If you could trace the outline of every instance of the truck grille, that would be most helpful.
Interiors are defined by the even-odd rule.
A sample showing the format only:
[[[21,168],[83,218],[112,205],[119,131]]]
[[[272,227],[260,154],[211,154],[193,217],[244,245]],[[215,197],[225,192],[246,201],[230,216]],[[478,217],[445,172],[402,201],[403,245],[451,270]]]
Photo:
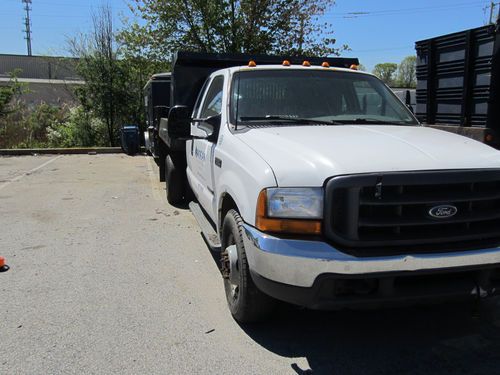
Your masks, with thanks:
[[[500,241],[500,170],[462,170],[458,171],[443,171],[367,174],[335,177],[328,181],[326,187],[325,225],[324,230],[326,237],[337,245],[349,248],[365,248],[368,254],[381,254],[373,248],[393,253],[407,252],[413,248],[419,251],[434,251],[438,252],[498,245]]]

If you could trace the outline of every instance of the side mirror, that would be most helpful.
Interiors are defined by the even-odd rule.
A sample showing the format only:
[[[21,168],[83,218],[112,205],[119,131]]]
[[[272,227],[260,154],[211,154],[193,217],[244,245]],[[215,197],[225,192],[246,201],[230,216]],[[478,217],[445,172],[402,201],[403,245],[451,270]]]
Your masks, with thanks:
[[[168,130],[169,134],[182,135],[189,134],[190,123],[191,119],[191,110],[189,107],[182,105],[178,105],[171,108],[168,115]]]
[[[166,118],[168,117],[169,109],[171,109],[167,106],[157,106],[153,107],[153,115],[152,124],[150,124],[156,128],[158,128],[161,118]]]
[[[208,140],[208,141],[215,142],[218,136],[219,129],[221,125],[221,114],[216,115],[205,118],[197,119],[192,119],[192,122],[199,122],[199,128],[206,132],[206,137],[196,137]]]

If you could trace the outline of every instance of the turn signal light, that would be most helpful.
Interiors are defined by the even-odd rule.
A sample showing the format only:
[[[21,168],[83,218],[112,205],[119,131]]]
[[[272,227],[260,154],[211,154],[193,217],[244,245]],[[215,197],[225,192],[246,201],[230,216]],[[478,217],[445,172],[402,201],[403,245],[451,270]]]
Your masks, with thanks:
[[[256,65],[255,61],[251,60],[248,62],[248,67],[256,67]]]
[[[300,234],[317,235],[321,234],[322,221],[318,220],[286,219],[276,218],[267,218],[267,194],[265,189],[259,195],[257,204],[256,221],[256,228],[264,232],[277,233]]]

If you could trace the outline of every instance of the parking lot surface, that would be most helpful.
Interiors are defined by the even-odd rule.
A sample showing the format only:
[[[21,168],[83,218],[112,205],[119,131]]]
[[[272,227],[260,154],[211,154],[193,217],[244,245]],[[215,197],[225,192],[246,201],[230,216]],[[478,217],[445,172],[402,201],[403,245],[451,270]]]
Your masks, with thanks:
[[[309,374],[498,374],[500,370],[500,303],[497,298],[484,302],[478,310],[469,304],[455,304],[370,311],[316,312],[285,306],[268,323],[243,327],[233,321],[226,306],[222,281],[214,258],[201,237],[195,220],[187,209],[171,207],[166,203],[163,185],[158,182],[156,165],[144,156],[113,155],[79,155],[0,158],[0,255],[5,257],[12,270],[0,274],[0,374]]]

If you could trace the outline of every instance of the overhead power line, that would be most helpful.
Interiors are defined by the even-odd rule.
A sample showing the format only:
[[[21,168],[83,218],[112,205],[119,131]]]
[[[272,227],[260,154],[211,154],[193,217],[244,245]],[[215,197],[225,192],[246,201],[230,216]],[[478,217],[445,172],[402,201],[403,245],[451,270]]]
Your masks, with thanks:
[[[428,12],[447,11],[451,9],[462,8],[473,8],[477,7],[484,6],[484,0],[482,1],[476,1],[464,3],[458,3],[446,5],[431,6],[425,7],[403,8],[380,10],[374,10],[343,12],[336,12],[332,10],[325,12],[325,15],[330,15],[334,18],[354,18],[372,16],[385,16],[417,13]]]
[[[372,52],[387,51],[406,50],[413,48],[410,46],[403,46],[401,47],[396,47],[388,48],[380,47],[382,48],[364,49],[358,50],[354,48],[353,47],[352,52],[358,53],[363,52]]]
[[[85,8],[90,9],[94,5],[90,4],[75,4],[75,2],[74,1],[62,2],[60,0],[55,2],[49,1],[41,0],[36,2],[38,5],[51,7],[50,6],[64,7],[77,8]],[[126,0],[118,2],[118,4],[112,4],[110,5],[113,10],[128,10],[130,9],[128,5],[124,2]],[[12,2],[16,2],[20,0],[11,0]],[[98,6],[99,2],[98,2],[96,6]]]

